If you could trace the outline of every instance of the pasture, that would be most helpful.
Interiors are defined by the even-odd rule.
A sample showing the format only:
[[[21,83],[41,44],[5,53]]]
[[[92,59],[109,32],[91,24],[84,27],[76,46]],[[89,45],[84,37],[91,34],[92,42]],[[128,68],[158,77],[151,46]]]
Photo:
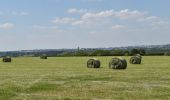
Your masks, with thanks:
[[[108,66],[109,60],[113,57],[97,57],[101,62],[101,68],[97,69],[87,68],[86,63],[88,59],[94,57],[50,57],[46,60],[35,57],[29,57],[13,58],[11,63],[0,62],[0,100],[170,100],[170,57],[166,56],[155,56],[153,57],[149,56],[147,57],[143,57],[141,65],[133,65],[129,63],[130,57],[122,57],[127,60],[128,64],[127,69],[123,70],[117,70],[109,69]]]

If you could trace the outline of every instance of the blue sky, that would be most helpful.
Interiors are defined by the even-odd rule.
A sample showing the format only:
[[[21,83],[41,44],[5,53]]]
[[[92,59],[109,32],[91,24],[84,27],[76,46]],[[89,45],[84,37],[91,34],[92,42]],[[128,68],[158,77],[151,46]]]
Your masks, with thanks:
[[[168,12],[170,8],[170,0],[106,0],[0,0],[0,51],[18,50],[33,49],[47,49],[70,48],[76,48],[79,46],[82,48],[108,47],[131,46],[135,45],[166,44],[170,44],[170,13]]]

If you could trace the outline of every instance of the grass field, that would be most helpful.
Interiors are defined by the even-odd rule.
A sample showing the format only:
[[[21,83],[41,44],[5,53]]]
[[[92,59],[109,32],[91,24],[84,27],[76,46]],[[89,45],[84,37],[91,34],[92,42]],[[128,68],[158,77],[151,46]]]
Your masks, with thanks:
[[[16,58],[12,59],[12,63],[6,63],[0,62],[0,100],[78,100],[125,100],[170,100],[170,57],[161,56],[163,57],[154,56],[156,57],[143,57],[143,61],[141,65],[133,65],[129,64],[129,57],[125,57],[128,62],[128,66],[126,70],[116,70],[108,69],[108,62],[113,57],[98,57],[101,61],[102,65],[100,69],[88,69],[86,66],[86,61],[90,58],[88,57],[52,57],[45,60],[40,59],[35,57],[36,58]]]

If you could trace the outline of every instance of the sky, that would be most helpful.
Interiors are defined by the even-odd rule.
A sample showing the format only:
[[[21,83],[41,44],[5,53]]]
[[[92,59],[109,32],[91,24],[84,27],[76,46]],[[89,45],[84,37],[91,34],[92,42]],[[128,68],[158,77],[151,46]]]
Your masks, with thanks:
[[[50,49],[73,48],[77,48],[78,46],[81,48],[89,48],[112,47],[130,46],[143,45],[170,44],[170,12],[169,14],[170,6],[170,0],[0,0],[0,51],[22,50],[39,49]]]

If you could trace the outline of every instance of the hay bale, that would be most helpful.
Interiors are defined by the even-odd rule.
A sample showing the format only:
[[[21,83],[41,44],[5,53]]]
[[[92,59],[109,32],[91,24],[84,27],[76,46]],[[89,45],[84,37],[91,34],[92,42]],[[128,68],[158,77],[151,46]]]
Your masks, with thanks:
[[[141,64],[141,57],[139,56],[134,56],[130,58],[130,63],[133,64]]]
[[[3,62],[11,62],[12,61],[11,57],[3,57],[2,61],[3,59]]]
[[[141,59],[142,59],[142,56],[139,54],[134,55],[137,56]]]
[[[87,67],[90,68],[100,68],[100,61],[98,59],[94,58],[93,59],[89,59],[87,62]]]
[[[170,54],[170,52],[164,52],[164,56],[169,56]]]
[[[126,69],[127,67],[127,61],[124,59],[120,57],[118,58],[112,58],[109,63],[109,68],[114,69]]]
[[[44,54],[39,57],[42,59],[47,59],[47,56],[48,55]]]

